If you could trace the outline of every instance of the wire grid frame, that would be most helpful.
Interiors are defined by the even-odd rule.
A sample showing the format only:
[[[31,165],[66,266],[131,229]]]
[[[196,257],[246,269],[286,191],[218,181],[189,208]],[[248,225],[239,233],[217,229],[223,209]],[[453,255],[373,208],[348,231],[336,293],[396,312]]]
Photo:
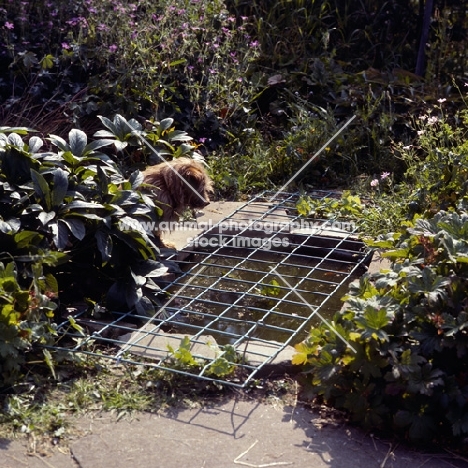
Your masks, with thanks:
[[[266,192],[251,199],[228,216],[196,237],[183,249],[168,259],[177,261],[183,273],[162,287],[162,292],[168,299],[154,317],[140,317],[134,313],[115,313],[112,321],[81,320],[92,332],[85,338],[75,335],[77,344],[66,351],[96,355],[91,344],[97,343],[105,349],[100,355],[122,363],[139,364],[241,388],[272,370],[274,364],[291,358],[290,347],[306,338],[311,326],[317,326],[338,311],[349,283],[366,271],[372,254],[357,237],[355,230],[349,223],[343,230],[341,224],[323,220],[308,220],[299,216],[296,207],[299,194]],[[308,195],[316,199],[341,196],[334,191],[315,191]],[[173,365],[186,355],[188,350],[196,365]],[[67,322],[58,327],[73,337]],[[79,313],[74,319],[80,321]]]

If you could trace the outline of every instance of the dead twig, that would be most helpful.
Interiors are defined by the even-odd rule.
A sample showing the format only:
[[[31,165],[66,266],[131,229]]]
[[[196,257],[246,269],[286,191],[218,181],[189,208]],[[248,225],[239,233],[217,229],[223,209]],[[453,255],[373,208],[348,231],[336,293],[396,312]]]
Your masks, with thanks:
[[[234,461],[235,464],[239,464],[250,467],[255,468],[264,468],[273,466],[288,465],[292,465],[292,462],[276,462],[258,465],[251,464],[247,462],[239,461],[240,457],[241,458],[249,452],[258,442],[258,440],[256,440],[249,448],[238,456]]]

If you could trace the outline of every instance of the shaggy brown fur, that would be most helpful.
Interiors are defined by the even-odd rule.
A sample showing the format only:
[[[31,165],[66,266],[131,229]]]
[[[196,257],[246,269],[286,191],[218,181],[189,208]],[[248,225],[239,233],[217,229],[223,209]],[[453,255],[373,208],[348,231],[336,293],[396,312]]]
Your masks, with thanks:
[[[162,221],[177,221],[181,213],[187,208],[195,209],[204,207],[210,203],[209,195],[213,193],[213,184],[202,164],[189,158],[182,157],[171,161],[148,167],[143,173],[145,183],[155,186],[152,193],[157,203],[163,211]]]

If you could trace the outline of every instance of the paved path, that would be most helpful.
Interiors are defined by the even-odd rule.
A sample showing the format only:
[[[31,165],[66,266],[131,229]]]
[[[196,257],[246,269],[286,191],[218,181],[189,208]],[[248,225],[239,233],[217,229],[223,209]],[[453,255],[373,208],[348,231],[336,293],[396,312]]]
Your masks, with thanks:
[[[54,448],[53,453],[40,456],[40,447],[35,454],[26,455],[27,447],[23,441],[0,441],[0,467],[5,468],[176,468],[219,468],[260,467],[365,468],[420,468],[468,467],[468,461],[457,459],[449,454],[425,454],[375,438],[359,430],[343,424],[327,423],[325,419],[301,406],[294,407],[231,399],[215,406],[198,409],[173,410],[162,415],[140,414],[134,415],[132,419],[115,422],[115,416],[104,414],[97,418],[81,418],[76,421],[76,426],[84,435],[71,441],[69,449]]]

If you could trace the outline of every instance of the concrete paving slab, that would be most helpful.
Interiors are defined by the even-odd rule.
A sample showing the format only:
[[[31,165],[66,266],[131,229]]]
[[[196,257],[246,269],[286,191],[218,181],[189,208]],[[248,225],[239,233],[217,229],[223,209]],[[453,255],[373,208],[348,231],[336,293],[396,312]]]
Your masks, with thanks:
[[[181,249],[186,246],[189,239],[195,237],[213,226],[226,217],[230,215],[246,203],[244,202],[234,202],[218,201],[211,203],[200,212],[199,212],[195,223],[180,223],[180,226],[169,232],[163,232],[162,238],[168,241],[178,249]],[[192,225],[194,224],[198,224],[198,228]]]

